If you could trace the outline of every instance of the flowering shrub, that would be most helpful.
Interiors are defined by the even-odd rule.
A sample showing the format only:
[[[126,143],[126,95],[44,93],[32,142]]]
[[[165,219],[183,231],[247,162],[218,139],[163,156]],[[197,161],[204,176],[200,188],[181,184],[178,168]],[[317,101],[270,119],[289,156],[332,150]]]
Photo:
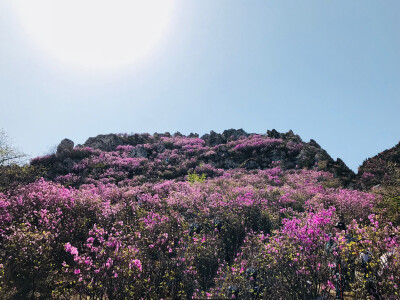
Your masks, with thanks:
[[[83,245],[81,252],[69,243],[65,243],[65,251],[73,256],[73,261],[69,258],[70,263],[62,262],[64,272],[70,274],[71,282],[65,282],[61,286],[65,286],[65,283],[72,284],[76,283],[74,288],[79,294],[88,295],[92,297],[102,298],[106,295],[109,299],[135,297],[135,292],[142,291],[139,285],[141,274],[143,270],[141,261],[138,256],[139,250],[135,247],[131,237],[124,235],[122,230],[118,230],[114,227],[109,231],[94,225],[93,229],[89,231],[89,237]],[[136,286],[134,290],[126,287]],[[123,226],[123,222],[119,222],[119,227]]]
[[[146,137],[146,145],[124,145],[111,152],[86,149],[69,161],[69,167],[51,180],[43,179],[0,193],[0,299],[50,298],[61,299],[78,297],[96,299],[185,299],[211,298],[272,299],[331,299],[339,286],[347,297],[355,299],[398,299],[400,276],[400,248],[399,229],[382,209],[380,196],[355,190],[350,190],[331,184],[335,180],[331,173],[306,169],[282,170],[277,163],[264,170],[220,169],[206,160],[210,157],[235,152],[241,154],[268,151],[269,147],[283,147],[284,141],[260,136],[243,137],[212,149],[200,139],[189,139],[178,136]],[[51,165],[57,163],[56,157],[35,160]],[[348,225],[347,231],[335,229],[335,224],[340,221]],[[302,149],[293,142],[287,152],[298,152]]]
[[[370,223],[368,226],[361,226],[354,220],[349,228],[350,233],[358,240],[358,243],[344,244],[346,259],[352,254],[356,254],[358,259],[354,260],[355,279],[351,284],[351,288],[354,292],[355,297],[360,299],[365,298],[372,294],[376,298],[381,297],[385,299],[395,298],[399,298],[400,270],[400,249],[399,245],[400,239],[398,227],[394,227],[390,224],[385,223],[381,216],[372,215],[368,216]],[[368,261],[362,260],[363,255],[368,255]]]
[[[186,137],[179,134],[172,136],[168,134],[151,136],[147,134],[113,136],[120,144],[105,147],[110,151],[105,151],[88,147],[77,147],[61,155],[56,154],[35,158],[30,162],[34,166],[46,168],[47,172],[43,172],[43,176],[47,179],[58,182],[66,186],[78,187],[83,184],[111,183],[119,185],[139,185],[145,182],[152,182],[165,179],[185,180],[185,176],[193,169],[200,174],[205,173],[208,178],[222,175],[223,170],[241,167],[249,169],[268,169],[280,166],[285,169],[293,169],[302,166],[313,166],[317,164],[326,163],[324,170],[333,170],[334,163],[325,152],[318,153],[317,148],[306,145],[301,139],[273,138],[263,135],[255,135],[232,137],[224,140],[225,144],[220,144],[212,146],[199,137]],[[354,174],[349,173],[347,180],[351,179]]]
[[[4,192],[15,189],[19,186],[22,186],[29,183],[33,182],[37,180],[46,174],[46,169],[42,166],[38,166],[26,165],[22,166],[14,164],[11,165],[0,166],[0,192]]]
[[[251,299],[256,294],[263,299],[278,299],[303,298],[311,299],[321,295],[326,295],[330,289],[326,282],[330,279],[329,268],[327,264],[328,254],[325,250],[325,246],[329,238],[328,231],[330,227],[334,213],[334,209],[328,209],[316,214],[312,213],[308,215],[306,219],[299,219],[285,220],[283,227],[272,235],[266,235],[262,232],[257,234],[249,233],[245,239],[242,248],[237,254],[232,265],[226,268],[222,268],[220,272],[224,274],[220,279],[219,287],[214,290],[214,294],[225,297],[229,297],[229,286],[234,286],[238,288],[238,297]],[[250,270],[253,274],[248,274]]]

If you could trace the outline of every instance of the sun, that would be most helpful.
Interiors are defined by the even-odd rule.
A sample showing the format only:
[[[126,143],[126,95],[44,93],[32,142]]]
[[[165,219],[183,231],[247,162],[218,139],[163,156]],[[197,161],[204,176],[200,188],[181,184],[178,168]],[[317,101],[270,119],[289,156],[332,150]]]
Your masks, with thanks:
[[[49,55],[64,63],[86,69],[108,69],[129,65],[145,57],[157,44],[166,33],[171,22],[176,0],[30,0],[12,0],[12,7],[15,11],[22,26],[33,41]]]

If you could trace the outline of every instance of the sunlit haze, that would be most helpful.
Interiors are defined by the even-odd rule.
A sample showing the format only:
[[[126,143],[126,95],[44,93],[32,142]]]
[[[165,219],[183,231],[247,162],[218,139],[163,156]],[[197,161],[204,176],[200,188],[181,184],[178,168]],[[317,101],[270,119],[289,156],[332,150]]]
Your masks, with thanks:
[[[400,0],[327,1],[315,0],[159,0],[0,0],[0,126],[23,152],[33,157],[47,153],[63,139],[68,138],[79,144],[98,134],[173,132],[206,134],[212,130],[221,133],[226,129],[243,128],[246,132],[263,134],[274,128],[280,132],[291,130],[305,141],[313,139],[335,159],[340,158],[355,171],[365,159],[397,144],[400,137],[400,33]]]
[[[174,0],[148,0],[144,1],[136,0],[46,0],[15,0],[13,6],[21,24],[31,39],[50,55],[62,62],[78,67],[96,69],[111,68],[129,65],[142,58],[153,48],[166,32],[173,13]]]

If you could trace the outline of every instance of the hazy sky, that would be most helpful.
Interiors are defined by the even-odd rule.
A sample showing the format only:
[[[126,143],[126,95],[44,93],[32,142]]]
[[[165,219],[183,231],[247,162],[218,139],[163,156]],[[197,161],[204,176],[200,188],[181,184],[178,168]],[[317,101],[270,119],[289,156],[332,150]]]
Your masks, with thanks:
[[[78,69],[54,59],[33,42],[27,31],[22,28],[10,6],[11,0],[1,0],[0,5],[0,127],[6,131],[20,149],[33,156],[41,155],[66,137],[82,144],[88,137],[104,133],[180,132],[186,134],[193,132],[203,134],[212,130],[219,132],[231,128],[242,128],[248,132],[263,133],[274,128],[283,133],[291,129],[306,141],[313,137],[333,158],[341,157],[354,171],[367,158],[398,143],[400,138],[400,6],[399,0],[371,1],[341,1],[225,0],[177,1],[170,26],[154,49],[140,61],[124,67],[105,71]]]

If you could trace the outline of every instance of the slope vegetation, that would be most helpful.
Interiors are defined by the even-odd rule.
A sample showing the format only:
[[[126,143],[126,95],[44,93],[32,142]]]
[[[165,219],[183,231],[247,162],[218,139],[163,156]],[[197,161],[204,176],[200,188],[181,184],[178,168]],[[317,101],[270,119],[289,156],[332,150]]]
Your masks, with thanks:
[[[201,138],[195,135],[185,137],[179,134],[105,135],[89,139],[84,145],[75,147],[70,140],[63,140],[55,154],[34,159],[30,166],[42,170],[43,178],[5,190],[0,196],[0,299],[68,299],[80,297],[94,299],[315,299],[333,299],[337,290],[349,299],[397,299],[400,279],[400,247],[399,228],[391,223],[380,207],[382,196],[373,193],[345,188],[354,184],[354,174],[339,160],[335,161],[314,141],[306,143],[291,132],[282,134],[272,130],[265,135],[252,135],[240,130],[229,130],[220,135],[212,132]],[[339,222],[345,223],[346,230],[340,226],[334,226]]]

